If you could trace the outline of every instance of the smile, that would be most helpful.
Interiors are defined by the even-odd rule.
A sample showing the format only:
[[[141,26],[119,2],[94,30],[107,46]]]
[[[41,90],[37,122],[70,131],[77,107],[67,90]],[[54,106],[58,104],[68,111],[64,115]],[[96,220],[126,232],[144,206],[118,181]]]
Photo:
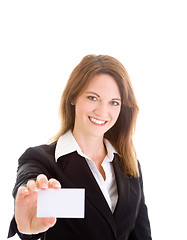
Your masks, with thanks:
[[[104,125],[107,121],[101,120],[91,117],[89,117],[90,121],[96,124],[100,125]]]

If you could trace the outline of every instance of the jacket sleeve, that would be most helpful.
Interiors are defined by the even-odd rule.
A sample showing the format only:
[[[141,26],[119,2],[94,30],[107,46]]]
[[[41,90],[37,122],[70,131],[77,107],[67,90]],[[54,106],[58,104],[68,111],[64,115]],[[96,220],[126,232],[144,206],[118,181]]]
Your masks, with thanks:
[[[17,225],[14,217],[13,217],[11,222],[10,225],[8,234],[8,238],[12,237],[17,233],[20,238],[20,239],[25,240],[36,240],[40,238],[43,234],[29,235],[20,233],[17,228]]]
[[[131,233],[129,237],[129,240],[152,240],[151,234],[150,223],[149,221],[147,207],[145,203],[145,199],[143,189],[143,184],[141,168],[139,163],[138,162],[139,166],[139,171],[140,175],[139,180],[140,178],[141,195],[141,199],[139,209],[135,223],[135,225],[132,232]]]
[[[42,173],[47,175],[48,173],[47,169],[45,166],[45,162],[43,165],[40,160],[39,162],[37,158],[41,159],[41,156],[40,156],[42,149],[34,148],[30,148],[25,151],[25,152],[20,158],[18,161],[17,179],[12,193],[14,198],[16,198],[17,191],[20,186],[23,186],[27,184],[28,180],[32,179],[36,179],[38,175]],[[12,237],[17,233],[20,238],[24,240],[31,240],[39,239],[43,234],[32,235],[28,235],[20,233],[17,228],[17,223],[16,225],[15,217],[13,217],[12,221],[11,221],[9,229],[8,238]]]

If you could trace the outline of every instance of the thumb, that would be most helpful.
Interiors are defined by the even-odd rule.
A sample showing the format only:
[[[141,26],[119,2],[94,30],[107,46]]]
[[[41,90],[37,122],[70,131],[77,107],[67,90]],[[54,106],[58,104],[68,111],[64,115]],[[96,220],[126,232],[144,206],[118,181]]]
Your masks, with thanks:
[[[48,218],[47,221],[48,226],[50,227],[54,226],[56,222],[56,218],[54,217],[50,217],[52,218]]]

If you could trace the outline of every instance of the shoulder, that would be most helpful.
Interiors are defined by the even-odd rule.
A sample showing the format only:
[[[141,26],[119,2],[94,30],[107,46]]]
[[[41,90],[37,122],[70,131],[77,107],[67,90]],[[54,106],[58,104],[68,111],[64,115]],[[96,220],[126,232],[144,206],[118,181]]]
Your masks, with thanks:
[[[21,156],[19,159],[19,163],[20,165],[23,161],[25,162],[27,160],[36,160],[49,159],[53,158],[54,159],[56,144],[56,142],[49,144],[45,144],[33,147],[29,147]]]

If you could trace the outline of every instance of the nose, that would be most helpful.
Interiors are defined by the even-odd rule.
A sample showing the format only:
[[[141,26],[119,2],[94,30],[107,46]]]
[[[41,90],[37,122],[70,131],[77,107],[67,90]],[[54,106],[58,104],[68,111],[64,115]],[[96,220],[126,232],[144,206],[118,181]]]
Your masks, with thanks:
[[[106,117],[107,115],[107,104],[104,102],[98,102],[97,106],[95,107],[94,112],[98,117]]]

